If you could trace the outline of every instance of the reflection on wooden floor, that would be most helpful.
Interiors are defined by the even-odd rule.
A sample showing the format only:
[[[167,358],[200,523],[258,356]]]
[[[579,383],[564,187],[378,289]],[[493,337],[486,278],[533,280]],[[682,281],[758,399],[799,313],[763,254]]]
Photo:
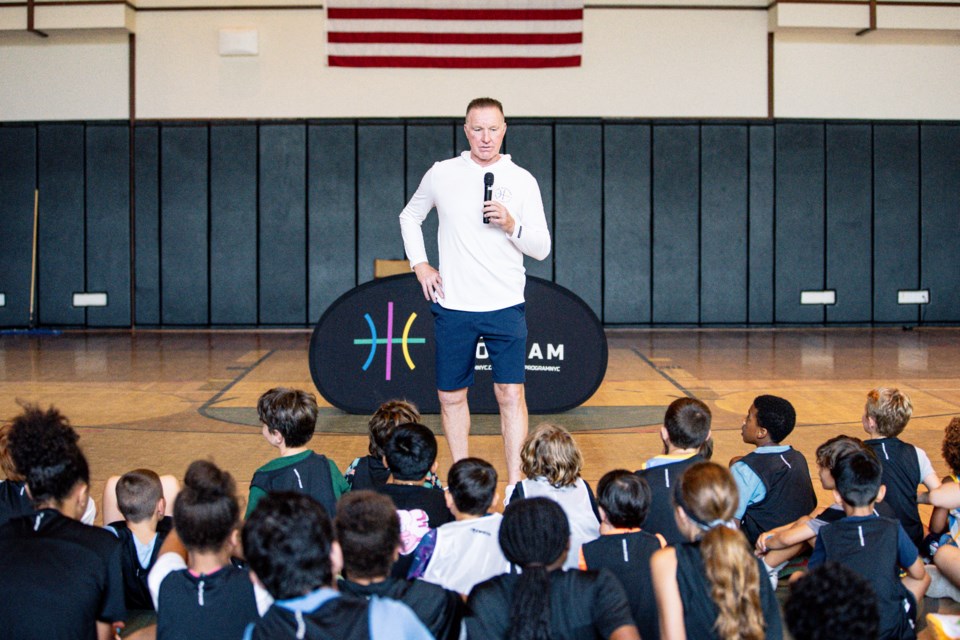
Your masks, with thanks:
[[[768,392],[789,398],[798,409],[798,428],[787,442],[802,450],[812,464],[815,446],[837,433],[862,435],[860,420],[866,392],[876,385],[896,385],[910,394],[916,411],[903,439],[925,448],[939,473],[947,472],[940,453],[941,432],[952,416],[960,414],[960,329],[922,328],[854,329],[708,330],[617,330],[608,332],[610,350],[609,367],[601,388],[584,406],[559,416],[531,416],[531,424],[550,419],[573,430],[585,456],[584,478],[594,483],[605,471],[620,467],[634,469],[660,450],[658,431],[664,408],[675,398],[690,394],[707,402],[712,409],[718,462],[748,451],[738,431],[754,395]],[[208,457],[231,470],[243,491],[254,470],[275,455],[260,435],[255,412],[256,399],[265,389],[280,385],[313,389],[307,362],[308,332],[69,332],[59,336],[0,336],[0,417],[18,413],[17,400],[58,406],[74,422],[91,462],[94,495],[100,495],[105,477],[141,466],[180,476],[193,458]],[[348,416],[325,405],[313,445],[343,468],[355,457],[366,453],[366,416]],[[496,417],[477,416],[470,453],[490,459],[504,472]],[[451,461],[441,442],[441,477]],[[438,429],[438,416],[426,416],[425,422]]]

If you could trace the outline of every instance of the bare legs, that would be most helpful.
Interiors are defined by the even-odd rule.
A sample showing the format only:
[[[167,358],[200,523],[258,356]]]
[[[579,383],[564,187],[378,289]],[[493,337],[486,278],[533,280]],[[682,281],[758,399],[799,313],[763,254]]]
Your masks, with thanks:
[[[505,384],[495,383],[494,390],[499,406],[507,472],[507,484],[514,484],[521,480],[520,461],[520,451],[528,429],[528,417],[523,384]],[[454,462],[468,456],[468,440],[470,428],[470,416],[467,398],[467,388],[450,391],[438,391],[441,408],[441,422]]]

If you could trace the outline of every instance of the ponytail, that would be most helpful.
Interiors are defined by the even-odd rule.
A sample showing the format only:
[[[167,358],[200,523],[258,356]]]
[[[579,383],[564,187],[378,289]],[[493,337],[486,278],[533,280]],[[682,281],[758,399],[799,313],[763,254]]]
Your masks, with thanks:
[[[550,640],[553,635],[551,631],[550,586],[549,567],[564,557],[568,548],[570,532],[568,520],[562,508],[555,501],[545,498],[530,498],[511,502],[505,510],[499,533],[500,544],[506,558],[522,570],[513,593],[510,620],[506,637],[510,640]]]
[[[756,560],[741,532],[721,525],[711,529],[702,536],[700,546],[707,577],[711,587],[711,596],[719,611],[714,627],[719,637],[725,640],[763,640],[765,623],[760,602],[760,576]]]
[[[756,560],[746,539],[732,522],[738,502],[738,489],[728,469],[711,462],[703,462],[691,466],[685,471],[675,489],[674,499],[676,504],[703,533],[700,537],[700,549],[711,592],[711,598],[719,610],[714,628],[721,640],[763,640],[765,636],[765,624],[760,599],[760,574]]]

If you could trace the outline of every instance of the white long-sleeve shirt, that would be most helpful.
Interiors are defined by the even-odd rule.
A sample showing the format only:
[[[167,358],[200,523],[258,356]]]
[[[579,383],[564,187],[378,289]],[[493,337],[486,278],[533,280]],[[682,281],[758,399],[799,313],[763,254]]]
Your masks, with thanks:
[[[467,150],[458,157],[436,163],[425,174],[416,192],[399,216],[404,245],[411,266],[428,261],[421,226],[430,211],[436,206],[439,218],[438,242],[439,250],[439,270],[443,285],[444,297],[438,301],[445,308],[466,311],[493,311],[522,303],[525,283],[524,253],[540,261],[550,254],[551,242],[537,181],[529,172],[513,163],[509,155],[502,155],[496,163],[483,167],[472,160]],[[488,171],[494,174],[493,199],[502,203],[516,220],[513,232],[510,236],[496,225],[482,223],[484,176]]]

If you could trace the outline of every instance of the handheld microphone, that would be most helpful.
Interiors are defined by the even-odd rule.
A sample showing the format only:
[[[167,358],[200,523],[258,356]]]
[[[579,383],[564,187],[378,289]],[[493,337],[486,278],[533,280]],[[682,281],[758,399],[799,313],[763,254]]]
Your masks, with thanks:
[[[484,202],[492,200],[492,186],[494,182],[494,174],[491,172],[487,172],[484,176]],[[489,219],[485,214],[483,218],[483,224],[489,224]]]

